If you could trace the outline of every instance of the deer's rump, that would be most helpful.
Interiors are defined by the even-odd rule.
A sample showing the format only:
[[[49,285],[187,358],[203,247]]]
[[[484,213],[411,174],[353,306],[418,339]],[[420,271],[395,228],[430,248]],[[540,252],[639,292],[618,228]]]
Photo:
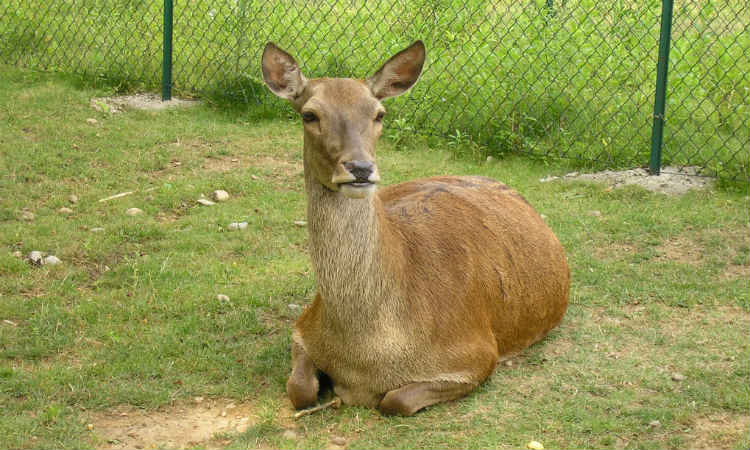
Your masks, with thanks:
[[[469,341],[484,328],[491,331],[497,343],[497,352],[500,357],[513,354],[539,340],[560,322],[567,307],[570,281],[568,264],[562,246],[552,231],[529,203],[519,194],[502,183],[489,178],[472,176],[466,177],[444,176],[413,181],[384,188],[378,192],[388,219],[403,237],[404,246],[395,264],[404,267],[406,297],[416,304],[412,306],[430,317],[434,341],[450,348],[463,339]],[[413,267],[426,268],[416,272],[408,269]]]

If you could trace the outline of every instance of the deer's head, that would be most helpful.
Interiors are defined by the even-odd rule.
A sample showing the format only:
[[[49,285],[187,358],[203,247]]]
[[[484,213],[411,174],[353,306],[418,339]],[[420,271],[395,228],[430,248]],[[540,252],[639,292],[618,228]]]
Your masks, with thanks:
[[[376,143],[382,131],[382,121],[386,111],[380,100],[400,95],[410,89],[416,82],[421,72],[425,58],[425,46],[420,40],[390,58],[373,76],[364,80],[344,78],[321,78],[308,80],[301,72],[297,63],[292,56],[272,43],[267,43],[262,56],[262,72],[265,83],[274,94],[289,101],[293,107],[301,116],[304,128],[304,153],[305,170],[309,171],[314,180],[332,191],[339,192],[351,198],[364,198],[374,193],[376,184],[380,179],[375,161]]]

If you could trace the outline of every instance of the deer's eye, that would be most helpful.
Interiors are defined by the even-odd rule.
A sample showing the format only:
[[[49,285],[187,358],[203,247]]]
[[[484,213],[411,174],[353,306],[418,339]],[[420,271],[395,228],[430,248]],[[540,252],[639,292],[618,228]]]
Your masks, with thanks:
[[[378,122],[382,122],[383,119],[385,115],[385,112],[381,111],[379,112],[378,112],[375,118],[375,121]]]
[[[308,111],[309,112],[303,112],[301,116],[304,123],[309,123],[317,121],[318,119],[317,115],[313,113]]]

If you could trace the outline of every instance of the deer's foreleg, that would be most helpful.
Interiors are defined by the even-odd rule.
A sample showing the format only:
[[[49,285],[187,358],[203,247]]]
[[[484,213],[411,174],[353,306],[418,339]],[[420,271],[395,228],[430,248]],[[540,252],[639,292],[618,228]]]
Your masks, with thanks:
[[[423,408],[441,402],[453,400],[464,396],[474,389],[478,385],[475,383],[463,383],[448,381],[434,381],[432,382],[417,382],[406,385],[394,390],[387,392],[379,404],[378,408],[383,414],[408,416],[412,415]]]
[[[292,403],[296,409],[300,409],[312,406],[317,402],[318,392],[320,387],[318,371],[300,343],[293,340],[291,348],[292,358],[292,372],[287,382],[287,393]]]

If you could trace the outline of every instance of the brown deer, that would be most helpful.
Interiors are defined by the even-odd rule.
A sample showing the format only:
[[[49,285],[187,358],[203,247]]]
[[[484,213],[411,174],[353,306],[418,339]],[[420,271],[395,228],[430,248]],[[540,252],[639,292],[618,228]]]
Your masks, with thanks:
[[[332,78],[306,79],[293,57],[272,43],[267,43],[262,56],[262,75],[271,92],[287,100],[301,116],[304,130],[304,170],[311,257],[318,284],[318,294],[298,319],[292,335],[292,369],[286,392],[297,409],[315,405],[323,373],[332,380],[334,392],[346,404],[376,407],[386,414],[410,415],[427,406],[465,396],[491,374],[500,360],[506,359],[539,340],[560,323],[568,304],[570,273],[561,243],[534,209],[518,193],[497,181],[479,176],[441,176],[375,189],[380,179],[375,157],[385,109],[380,101],[404,93],[416,83],[425,61],[425,45],[419,40],[390,59],[367,80]]]

